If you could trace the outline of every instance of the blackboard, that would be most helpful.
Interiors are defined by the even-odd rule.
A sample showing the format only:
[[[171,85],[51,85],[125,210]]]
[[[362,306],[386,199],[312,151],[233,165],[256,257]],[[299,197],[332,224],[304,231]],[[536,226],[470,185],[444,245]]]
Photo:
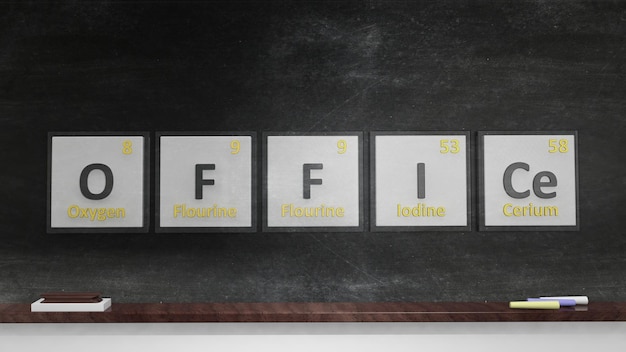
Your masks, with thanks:
[[[0,199],[0,302],[33,302],[40,293],[50,291],[99,291],[119,302],[235,302],[499,301],[549,294],[584,294],[597,301],[626,301],[626,221],[622,207],[626,200],[623,135],[626,130],[626,2],[499,1],[205,2],[72,2],[51,4],[37,1],[0,3]],[[478,231],[475,220],[471,231],[354,232],[155,234],[153,216],[148,233],[46,234],[46,180],[48,132],[115,131],[239,131],[274,132],[425,131],[490,131],[578,131],[580,229],[576,231]]]

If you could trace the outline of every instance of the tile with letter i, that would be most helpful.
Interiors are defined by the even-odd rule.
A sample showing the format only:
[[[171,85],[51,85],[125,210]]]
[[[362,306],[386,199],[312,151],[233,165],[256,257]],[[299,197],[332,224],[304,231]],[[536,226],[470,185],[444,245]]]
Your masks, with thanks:
[[[256,134],[252,132],[213,132],[207,133],[185,132],[157,132],[156,205],[157,211],[156,232],[247,232],[256,231]]]
[[[577,131],[566,132],[479,132],[479,172],[480,198],[480,230],[579,230],[578,199]]]
[[[457,230],[462,231],[471,229],[471,212],[469,132],[372,132],[370,136],[371,172],[370,178],[371,192],[372,231],[390,231]]]
[[[282,232],[305,231],[363,231],[362,189],[363,181],[362,133],[343,132],[343,133],[293,134],[264,133],[263,155],[264,187],[263,230]]]
[[[149,133],[103,133],[50,133],[48,139],[48,201],[47,232],[52,233],[131,232],[147,232],[149,227]]]

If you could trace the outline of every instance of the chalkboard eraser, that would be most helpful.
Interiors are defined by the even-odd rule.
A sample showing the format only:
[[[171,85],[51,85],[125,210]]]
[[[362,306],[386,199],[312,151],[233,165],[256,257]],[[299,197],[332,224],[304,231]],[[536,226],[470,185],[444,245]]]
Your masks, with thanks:
[[[97,303],[102,301],[101,293],[97,292],[49,292],[39,295],[43,299],[42,303],[46,304],[51,303]]]
[[[44,297],[39,299],[31,304],[31,312],[103,312],[107,310],[111,307],[111,298],[102,298],[100,302],[84,303],[44,303]]]
[[[513,301],[509,303],[509,308],[516,309],[558,309],[561,307],[558,300],[551,301],[547,300],[545,301]]]
[[[546,297],[542,296],[538,298],[545,299],[557,299],[555,300],[564,299],[570,299],[575,300],[576,304],[579,305],[586,305],[590,302],[587,296],[554,296]]]

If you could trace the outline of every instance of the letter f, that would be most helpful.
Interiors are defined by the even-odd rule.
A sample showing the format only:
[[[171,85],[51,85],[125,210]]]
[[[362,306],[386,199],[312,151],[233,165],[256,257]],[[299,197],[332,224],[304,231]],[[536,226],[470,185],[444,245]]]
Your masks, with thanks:
[[[310,173],[312,169],[323,169],[323,163],[317,163],[313,164],[303,164],[303,199],[311,199],[310,190],[311,192],[310,185],[322,185],[322,179],[311,179]]]
[[[214,179],[203,179],[203,170],[215,170],[215,164],[196,164],[196,172],[195,177],[196,175],[195,190],[195,199],[203,199],[203,185],[214,185],[215,183]]]

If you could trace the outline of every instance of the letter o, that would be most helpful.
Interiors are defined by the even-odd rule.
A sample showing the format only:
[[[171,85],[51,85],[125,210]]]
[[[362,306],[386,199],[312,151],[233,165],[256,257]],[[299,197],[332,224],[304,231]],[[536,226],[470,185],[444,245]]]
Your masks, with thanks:
[[[70,205],[72,206],[68,207],[68,212],[67,210],[68,215],[70,218],[74,218],[78,217],[79,211],[79,207],[76,205]]]
[[[107,165],[98,163],[94,163],[87,166],[83,169],[80,176],[80,180],[79,184],[82,195],[87,198],[93,200],[100,200],[105,198],[111,194],[113,187],[113,174],[111,170]],[[88,180],[90,173],[94,170],[99,170],[103,172],[105,176],[105,186],[102,192],[98,194],[95,194],[90,191],[88,185]]]

